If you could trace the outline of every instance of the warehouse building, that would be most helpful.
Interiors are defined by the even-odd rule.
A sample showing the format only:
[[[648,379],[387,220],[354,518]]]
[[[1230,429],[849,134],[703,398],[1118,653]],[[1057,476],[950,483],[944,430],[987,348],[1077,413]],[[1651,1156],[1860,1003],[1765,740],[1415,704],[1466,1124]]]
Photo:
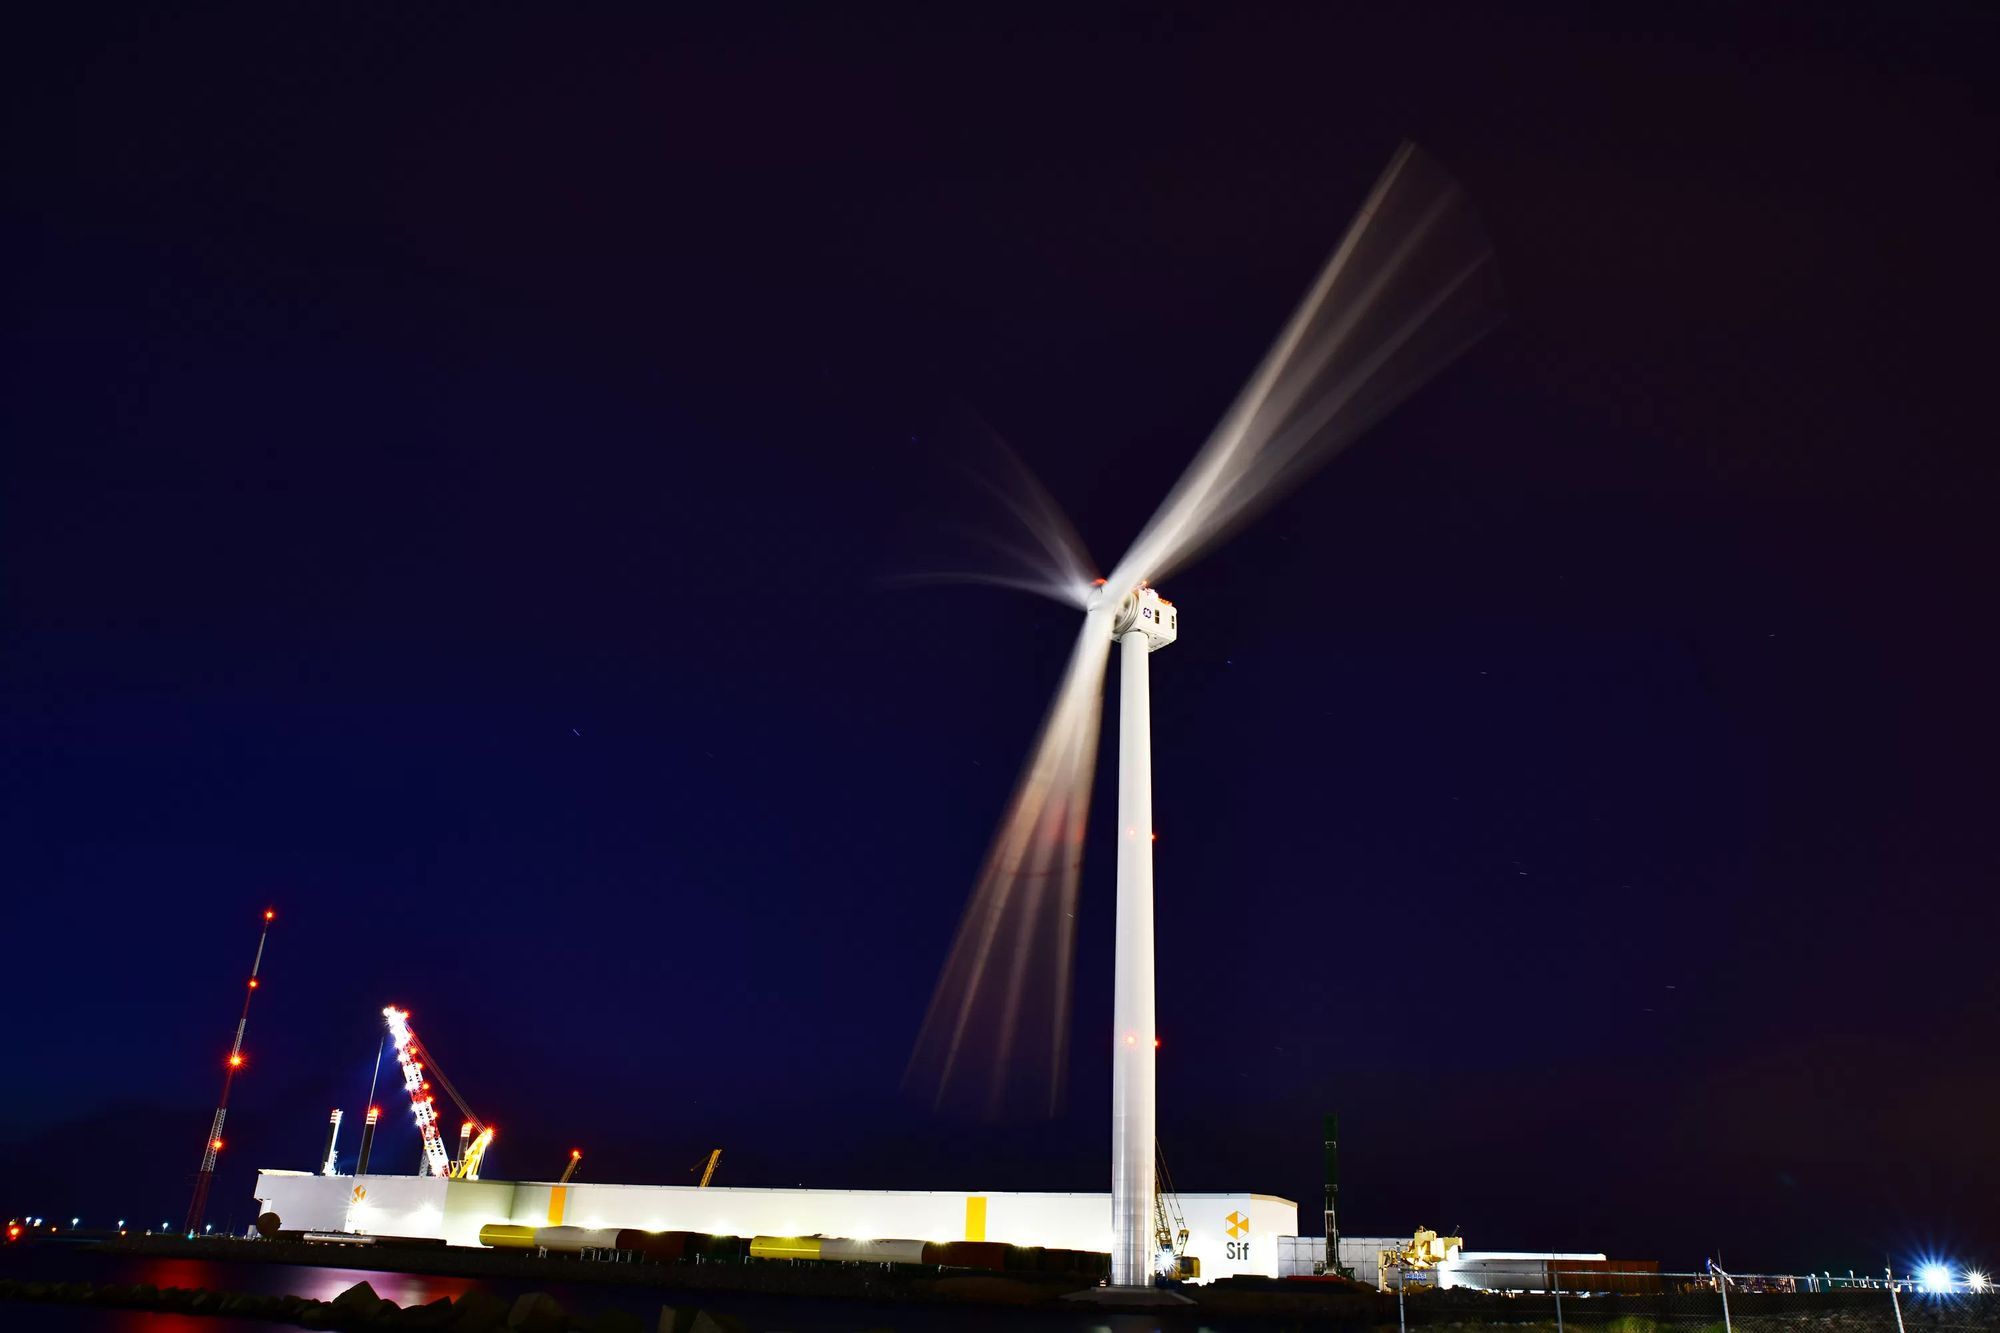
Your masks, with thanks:
[[[480,1228],[492,1224],[683,1231],[740,1236],[811,1236],[938,1241],[991,1241],[1014,1245],[1107,1252],[1112,1240],[1110,1196],[1104,1193],[1034,1193],[795,1189],[451,1180],[425,1176],[331,1176],[284,1170],[262,1170],[255,1185],[260,1214],[272,1214],[281,1229],[441,1239],[453,1245],[478,1246]],[[1189,1235],[1186,1253],[1199,1260],[1203,1280],[1236,1275],[1278,1275],[1278,1237],[1297,1231],[1297,1205],[1290,1200],[1254,1193],[1179,1195]]]

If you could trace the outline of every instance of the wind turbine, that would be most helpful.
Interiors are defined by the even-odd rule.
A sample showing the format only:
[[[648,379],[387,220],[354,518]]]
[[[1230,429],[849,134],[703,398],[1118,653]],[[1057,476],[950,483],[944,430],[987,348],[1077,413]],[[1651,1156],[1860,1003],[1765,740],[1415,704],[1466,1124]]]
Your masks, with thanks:
[[[1413,143],[1399,147],[1307,294],[1241,393],[1126,554],[1104,578],[1090,580],[1088,558],[1060,510],[1024,472],[1008,503],[1034,539],[1025,573],[977,578],[1043,592],[1084,612],[1077,642],[954,940],[911,1061],[911,1081],[935,1086],[939,1101],[971,1082],[983,1083],[992,1110],[1025,1072],[1046,1073],[1054,1111],[1066,1063],[1076,895],[1108,657],[1115,643],[1120,655],[1112,1106],[1112,1286],[1149,1287],[1157,1273],[1150,1225],[1155,1193],[1155,1023],[1150,655],[1177,639],[1179,610],[1152,587],[1240,527],[1455,358],[1499,318],[1499,293],[1491,246],[1458,185]],[[1027,1047],[1046,1047],[1046,1059],[1031,1059]]]

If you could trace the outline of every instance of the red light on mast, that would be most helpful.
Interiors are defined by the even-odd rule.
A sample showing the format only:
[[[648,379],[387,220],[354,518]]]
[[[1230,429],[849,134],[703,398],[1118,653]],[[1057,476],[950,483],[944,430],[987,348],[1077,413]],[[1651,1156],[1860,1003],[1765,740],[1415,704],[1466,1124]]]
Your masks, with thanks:
[[[267,909],[263,914],[263,918],[267,923],[275,919],[275,910]]]
[[[232,1054],[228,1059],[228,1065],[232,1068],[240,1068],[245,1062],[245,1057],[239,1054]]]
[[[215,1151],[221,1151],[224,1147],[224,1140],[218,1137],[211,1140],[211,1149]]]

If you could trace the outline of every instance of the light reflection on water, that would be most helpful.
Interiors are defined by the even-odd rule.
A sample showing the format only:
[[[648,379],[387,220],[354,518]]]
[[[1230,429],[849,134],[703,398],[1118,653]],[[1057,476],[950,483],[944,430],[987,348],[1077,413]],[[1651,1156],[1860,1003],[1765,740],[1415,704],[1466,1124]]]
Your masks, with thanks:
[[[442,1297],[456,1298],[476,1284],[470,1279],[426,1274],[312,1266],[272,1265],[263,1274],[232,1266],[223,1276],[216,1264],[204,1260],[139,1257],[111,1280],[129,1283],[147,1283],[157,1287],[205,1288],[250,1291],[266,1294],[293,1295],[325,1302],[358,1283],[366,1280],[377,1294],[402,1306],[423,1305]]]
[[[54,1247],[0,1248],[0,1275],[26,1281],[120,1283],[330,1299],[358,1282],[366,1280],[378,1294],[406,1308],[479,1287],[507,1301],[524,1291],[545,1290],[568,1309],[586,1316],[606,1308],[625,1308],[650,1327],[662,1305],[692,1305],[734,1315],[757,1333],[848,1333],[889,1328],[904,1333],[1008,1333],[1020,1327],[1040,1333],[1150,1333],[1163,1327],[1162,1320],[1143,1314],[1040,1310],[1029,1315],[1002,1307],[946,1307],[803,1298],[751,1292],[706,1292],[508,1279],[490,1280],[347,1268],[99,1253]],[[38,1333],[282,1333],[302,1326],[274,1322],[69,1305],[0,1302],[0,1330],[31,1329]],[[1190,1313],[1164,1323],[1169,1333],[1221,1333],[1214,1325],[1196,1323]],[[1248,1321],[1247,1328],[1271,1328],[1267,1322]]]

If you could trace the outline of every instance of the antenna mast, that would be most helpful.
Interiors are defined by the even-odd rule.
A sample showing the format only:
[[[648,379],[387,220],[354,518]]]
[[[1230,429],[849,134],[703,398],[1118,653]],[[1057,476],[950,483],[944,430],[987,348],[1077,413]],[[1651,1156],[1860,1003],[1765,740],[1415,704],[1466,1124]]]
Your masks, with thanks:
[[[245,992],[243,1006],[231,1050],[226,1062],[224,1081],[210,1130],[185,1225],[186,1233],[192,1235],[200,1229],[219,1154],[225,1145],[222,1134],[234,1074],[244,1063],[242,1048],[250,1002],[259,984],[258,975],[265,944],[276,911],[267,908],[262,915],[262,928]]]

